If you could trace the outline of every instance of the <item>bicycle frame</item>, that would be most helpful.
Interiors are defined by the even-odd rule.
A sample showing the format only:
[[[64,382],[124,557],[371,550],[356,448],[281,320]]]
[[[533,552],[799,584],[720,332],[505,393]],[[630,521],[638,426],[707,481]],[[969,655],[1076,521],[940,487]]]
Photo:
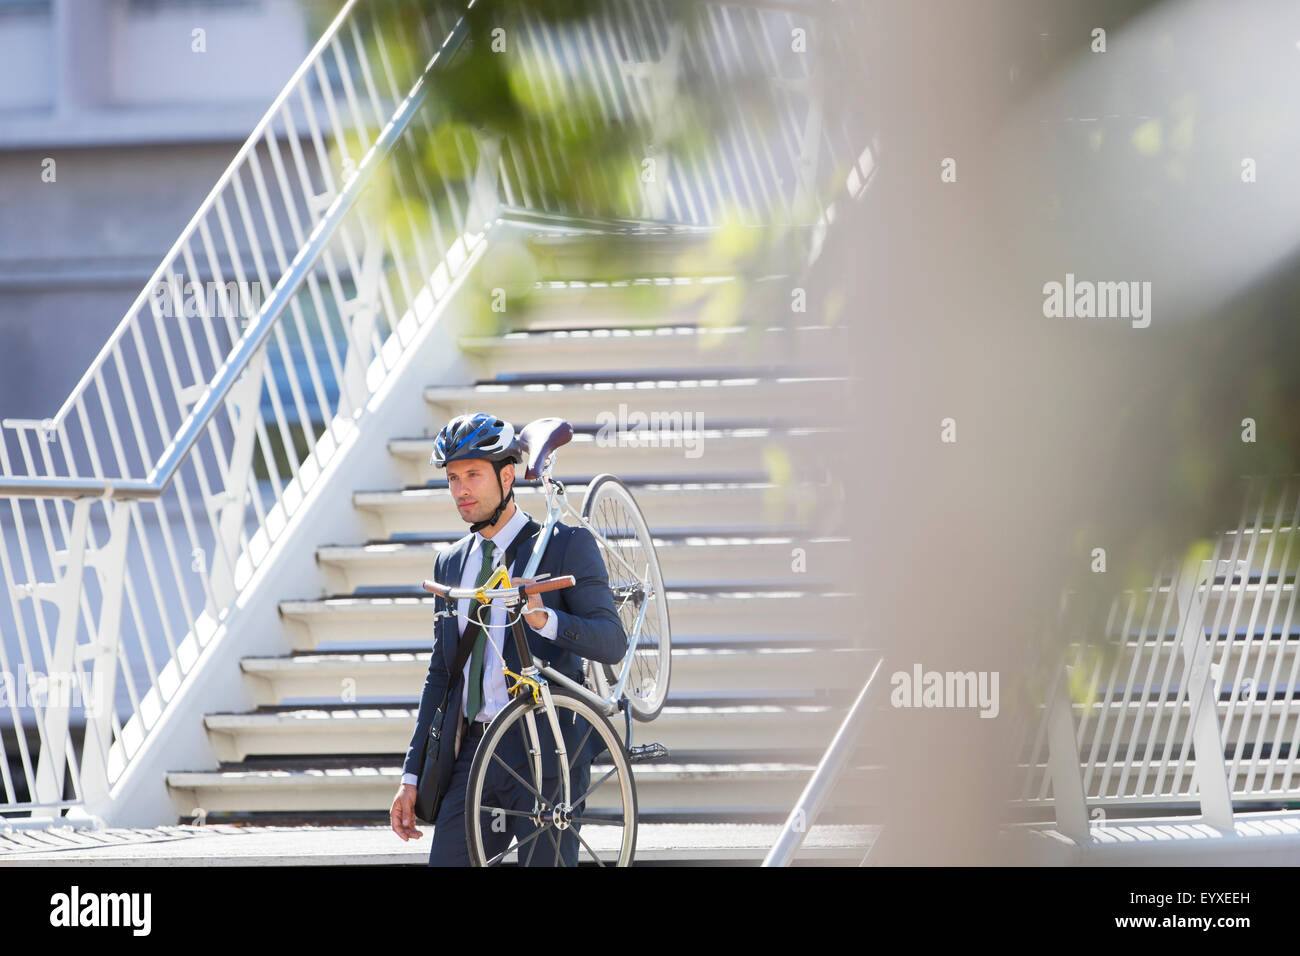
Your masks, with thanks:
[[[631,669],[628,665],[608,698],[602,697],[548,665],[539,665],[529,647],[523,625],[523,590],[517,593],[520,608],[510,625],[521,662],[528,661],[518,675],[506,674],[518,678],[511,690],[512,698],[522,685],[531,690],[535,701],[544,705],[554,740],[561,773],[564,808],[573,806],[567,750],[551,695],[550,683],[554,682],[582,699],[607,718],[619,713],[624,684]],[[640,578],[635,569],[605,542],[603,538],[569,502],[565,496],[563,484],[552,479],[551,473],[554,457],[552,453],[541,470],[540,477],[546,499],[547,515],[521,579],[533,579],[560,517],[564,513],[592,533],[594,539],[635,578]],[[644,600],[628,639],[628,646],[623,660],[626,665],[635,647],[650,600]],[[531,753],[535,780],[540,786],[543,776],[540,750]],[[531,710],[524,715],[533,741],[539,740],[535,714]],[[497,586],[498,577],[494,576],[484,588],[489,589]],[[484,632],[490,641],[491,626],[484,624]],[[652,583],[647,579],[641,582],[648,591]],[[508,578],[503,568],[497,573]]]

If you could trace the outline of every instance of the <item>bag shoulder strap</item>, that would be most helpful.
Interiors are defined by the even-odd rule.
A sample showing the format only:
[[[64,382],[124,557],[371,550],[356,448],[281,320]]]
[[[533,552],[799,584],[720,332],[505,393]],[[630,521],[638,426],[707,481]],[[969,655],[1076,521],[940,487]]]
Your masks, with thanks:
[[[444,694],[443,706],[444,710],[452,687],[459,679],[464,666],[470,655],[477,636],[476,630],[482,630],[477,623],[471,620],[459,642],[455,662],[450,673],[452,677]],[[525,538],[535,535],[540,525],[529,515],[527,522],[507,548],[501,566],[509,567],[513,562],[517,548]],[[464,638],[471,637],[470,641]]]

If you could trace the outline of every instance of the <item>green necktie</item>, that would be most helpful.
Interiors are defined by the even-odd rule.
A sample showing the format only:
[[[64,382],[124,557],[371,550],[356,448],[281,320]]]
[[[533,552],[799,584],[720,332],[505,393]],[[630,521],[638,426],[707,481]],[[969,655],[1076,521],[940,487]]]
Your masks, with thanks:
[[[470,614],[465,636],[469,636],[470,629],[476,629],[475,642],[471,657],[469,676],[468,704],[465,719],[473,721],[481,707],[482,693],[483,660],[485,655],[486,639],[485,630],[476,622],[475,613],[486,610],[490,615],[490,606],[479,605],[476,599],[470,599]],[[492,541],[484,539],[482,563],[474,587],[479,587],[486,583],[492,572],[492,556],[494,547]]]

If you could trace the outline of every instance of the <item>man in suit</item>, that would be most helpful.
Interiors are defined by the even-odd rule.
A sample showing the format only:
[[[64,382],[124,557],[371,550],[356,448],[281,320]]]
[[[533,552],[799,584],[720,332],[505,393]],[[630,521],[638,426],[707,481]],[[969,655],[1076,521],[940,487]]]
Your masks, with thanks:
[[[430,725],[445,693],[447,697],[440,730],[443,746],[453,749],[439,761],[441,804],[437,812],[429,865],[469,865],[464,817],[469,766],[487,725],[509,701],[502,665],[517,673],[521,667],[505,608],[494,602],[487,631],[474,625],[468,600],[460,600],[454,612],[436,617],[434,644],[415,727],[405,759],[403,779],[390,811],[392,829],[404,840],[423,837],[415,825],[414,803]],[[455,418],[438,434],[431,463],[446,469],[451,498],[472,532],[435,559],[434,580],[467,588],[482,582],[513,545],[515,554],[508,572],[514,579],[527,566],[540,526],[514,504],[512,487],[521,450],[511,424],[481,412]],[[581,683],[584,657],[613,665],[623,660],[628,640],[615,608],[597,543],[588,530],[557,523],[536,573],[575,576],[576,585],[530,596],[524,618],[529,649],[539,660]],[[507,816],[504,831],[483,833],[488,857],[507,848],[512,838],[540,845],[531,854],[520,852],[520,863],[552,866],[556,854],[549,835],[536,836],[536,825],[527,817]],[[485,803],[524,811],[532,810],[533,796],[505,770],[491,766],[484,787]],[[571,784],[574,797],[588,789],[591,748],[574,755],[582,727],[562,730],[573,762]],[[547,720],[537,721],[544,752],[552,757],[544,766],[543,792],[553,795],[558,785],[550,776],[558,773]],[[521,742],[508,737],[502,756],[526,780],[531,780]],[[459,675],[450,675],[461,639],[472,626],[477,646]],[[561,863],[576,865],[578,841],[569,829],[559,836]]]

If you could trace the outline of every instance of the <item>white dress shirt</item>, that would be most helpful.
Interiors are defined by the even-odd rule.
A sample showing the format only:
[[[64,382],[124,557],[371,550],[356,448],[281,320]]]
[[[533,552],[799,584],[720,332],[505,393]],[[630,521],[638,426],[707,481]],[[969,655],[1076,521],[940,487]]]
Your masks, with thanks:
[[[483,700],[475,719],[488,722],[510,701],[506,688],[502,653],[506,640],[514,640],[507,626],[507,610],[500,598],[492,601],[489,627],[484,628],[486,639],[483,661]],[[512,517],[491,539],[485,539],[480,532],[474,533],[472,544],[463,566],[460,587],[474,587],[483,559],[483,541],[491,540],[494,549],[492,554],[493,566],[499,566],[506,550],[527,523],[529,516],[516,506]],[[558,632],[557,616],[551,608],[544,608],[548,618],[542,627],[532,629],[547,640],[554,640]],[[457,605],[458,632],[463,636],[469,621],[471,599],[460,599]],[[468,705],[469,671],[472,660],[467,660],[463,670],[461,711],[463,715]],[[418,785],[418,775],[405,772],[402,778],[402,784]],[[507,570],[513,579],[517,571],[513,563]],[[483,607],[474,601],[476,608]]]

